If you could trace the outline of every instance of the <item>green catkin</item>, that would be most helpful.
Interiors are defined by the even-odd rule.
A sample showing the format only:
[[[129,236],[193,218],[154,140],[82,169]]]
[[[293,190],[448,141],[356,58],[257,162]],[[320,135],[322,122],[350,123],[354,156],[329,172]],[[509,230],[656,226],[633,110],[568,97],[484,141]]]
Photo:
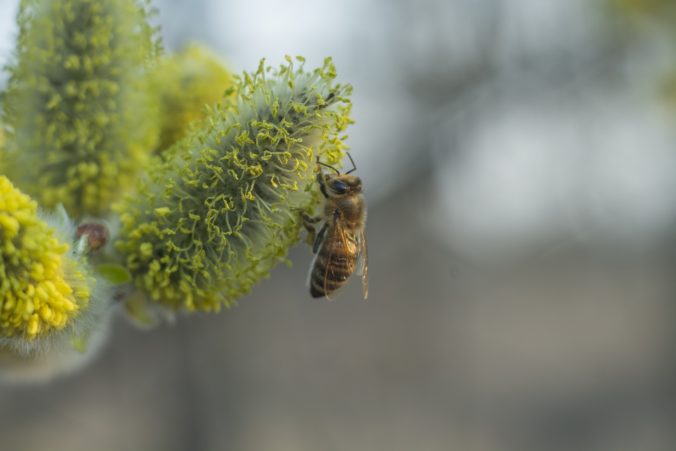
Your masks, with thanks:
[[[3,126],[3,125],[0,121],[0,175],[3,175],[5,172],[4,166],[5,150],[4,148],[5,144],[5,134]]]
[[[43,207],[50,208],[62,203],[73,217],[104,214],[123,188],[133,185],[138,170],[144,166],[149,153],[156,145],[158,133],[156,101],[146,86],[145,68],[155,60],[159,49],[155,36],[157,31],[148,24],[149,10],[148,5],[137,0],[22,0],[18,17],[19,31],[14,60],[8,67],[10,77],[4,103],[4,122],[8,125],[6,171],[20,188],[38,200]]]
[[[164,56],[151,75],[153,84],[159,91],[161,106],[160,115],[161,129],[158,150],[165,150],[185,136],[190,125],[195,121],[203,118],[206,112],[205,105],[213,105],[221,101],[225,91],[233,85],[234,80],[233,75],[224,65],[217,56],[201,46],[191,45],[180,52],[172,55]]]
[[[137,287],[151,299],[172,309],[216,311],[248,292],[277,263],[284,260],[288,248],[298,240],[301,226],[299,211],[313,208],[319,200],[315,179],[317,155],[323,162],[334,164],[342,159],[346,147],[342,133],[351,121],[349,117],[351,86],[334,83],[336,69],[328,58],[322,67],[310,72],[304,71],[302,57],[298,69],[288,57],[288,64],[275,69],[260,65],[256,72],[244,74],[236,83],[234,100],[212,109],[209,115],[167,154],[166,162],[154,169],[136,196],[127,198],[116,207],[122,222],[117,248],[123,255]]]
[[[610,0],[611,6],[617,8],[620,12],[629,16],[636,16],[653,17],[663,19],[673,19],[676,12],[676,8],[672,0]]]

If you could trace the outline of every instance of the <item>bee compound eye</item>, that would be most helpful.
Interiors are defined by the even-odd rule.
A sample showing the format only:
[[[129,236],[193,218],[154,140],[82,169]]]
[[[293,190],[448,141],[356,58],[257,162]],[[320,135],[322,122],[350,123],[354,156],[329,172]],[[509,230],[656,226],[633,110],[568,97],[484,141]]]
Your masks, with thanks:
[[[344,182],[340,180],[334,180],[331,184],[331,190],[338,194],[343,194],[347,192],[348,190],[348,185]]]

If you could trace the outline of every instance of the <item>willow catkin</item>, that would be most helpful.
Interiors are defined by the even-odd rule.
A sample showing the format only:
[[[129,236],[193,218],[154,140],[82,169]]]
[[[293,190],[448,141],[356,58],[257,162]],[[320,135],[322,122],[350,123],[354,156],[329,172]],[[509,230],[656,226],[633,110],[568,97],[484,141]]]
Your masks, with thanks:
[[[298,240],[300,227],[300,211],[309,209],[319,201],[315,180],[317,156],[329,164],[341,160],[346,147],[341,134],[349,123],[351,87],[335,83],[335,69],[330,59],[314,71],[305,71],[302,62],[297,69],[289,57],[287,64],[275,69],[261,65],[253,74],[245,73],[236,83],[234,99],[216,108],[183,140],[171,149],[164,164],[155,168],[136,196],[128,198],[116,206],[122,222],[117,248],[123,255],[137,287],[151,299],[172,309],[214,311],[244,295],[277,263],[284,260],[288,248]]]
[[[21,355],[47,352],[56,345],[69,346],[74,339],[86,342],[93,329],[104,326],[103,321],[108,300],[102,283],[96,281],[86,262],[71,247],[74,229],[68,219],[58,215],[46,215],[39,212],[35,201],[14,187],[7,177],[0,175],[0,348]]]
[[[21,0],[18,18],[19,30],[14,58],[8,67],[10,78],[4,100],[4,120],[8,127],[6,172],[21,189],[37,199],[42,206],[50,208],[62,203],[71,215],[76,217],[105,214],[122,189],[132,186],[137,174],[154,148],[158,137],[157,102],[145,85],[144,70],[155,58],[158,50],[154,29],[148,25],[148,8],[137,0]]]
[[[196,121],[204,118],[207,110],[204,106],[213,106],[221,101],[226,90],[232,87],[234,82],[233,75],[222,62],[220,58],[203,47],[196,45],[190,45],[180,52],[163,57],[151,74],[153,86],[159,91],[160,105],[160,121],[161,129],[158,150],[165,150],[185,136],[190,125]]]

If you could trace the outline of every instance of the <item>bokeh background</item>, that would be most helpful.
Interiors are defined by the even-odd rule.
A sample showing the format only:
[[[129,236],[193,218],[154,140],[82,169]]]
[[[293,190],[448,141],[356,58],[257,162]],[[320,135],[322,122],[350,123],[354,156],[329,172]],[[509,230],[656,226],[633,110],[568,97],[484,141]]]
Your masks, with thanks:
[[[218,52],[235,72],[254,69],[262,57],[275,64],[286,54],[307,56],[310,67],[333,55],[341,81],[354,84],[354,119],[349,141],[367,192],[371,287],[369,301],[362,301],[356,280],[333,302],[311,300],[304,281],[312,257],[306,245],[291,250],[292,268],[280,267],[237,306],[216,316],[193,316],[145,333],[117,320],[109,343],[97,360],[83,371],[44,386],[0,386],[0,450],[262,450],[285,451],[437,450],[488,451],[626,450],[665,451],[676,449],[676,148],[676,56],[676,10],[671,0],[290,0],[155,0],[166,48],[169,52],[198,41]],[[0,64],[12,56],[17,0],[0,0]]]

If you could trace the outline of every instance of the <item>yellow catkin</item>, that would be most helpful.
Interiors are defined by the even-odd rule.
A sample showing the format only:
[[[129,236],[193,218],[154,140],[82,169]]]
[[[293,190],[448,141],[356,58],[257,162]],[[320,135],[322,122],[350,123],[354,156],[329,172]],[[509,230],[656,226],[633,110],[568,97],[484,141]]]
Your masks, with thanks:
[[[68,256],[69,246],[56,238],[54,231],[38,217],[36,203],[14,187],[6,177],[0,175],[0,337],[20,337],[32,340],[63,328],[88,305],[90,298],[90,278],[80,264]]]

